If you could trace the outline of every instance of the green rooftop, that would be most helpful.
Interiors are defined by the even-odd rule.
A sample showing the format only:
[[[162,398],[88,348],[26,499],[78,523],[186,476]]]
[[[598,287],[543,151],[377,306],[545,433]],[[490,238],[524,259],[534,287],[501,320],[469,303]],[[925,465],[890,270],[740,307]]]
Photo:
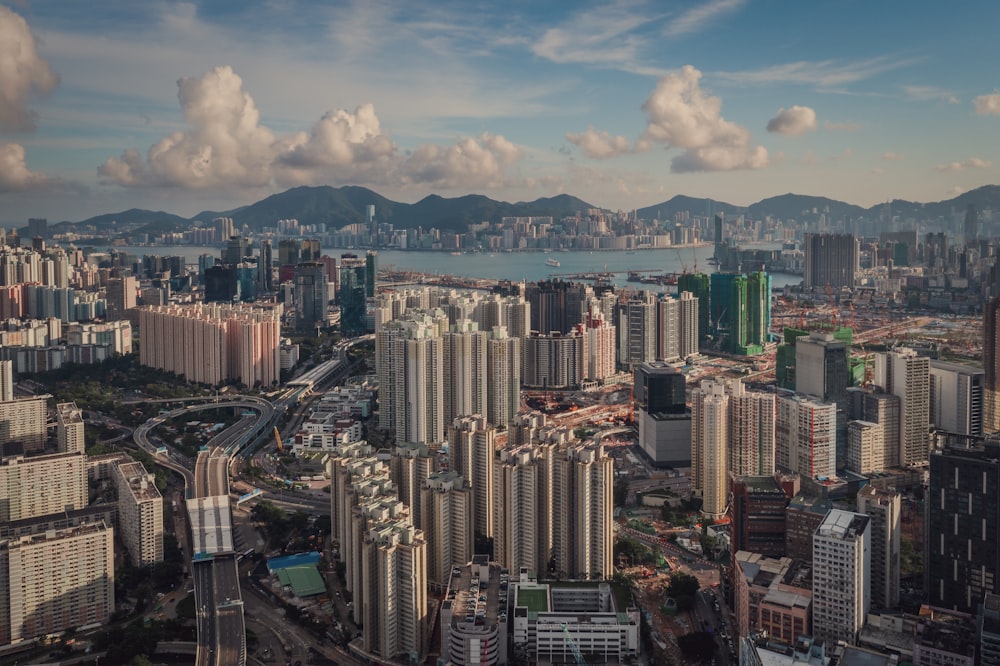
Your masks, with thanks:
[[[315,565],[303,565],[285,568],[278,571],[278,578],[282,585],[289,585],[296,596],[301,598],[326,593],[326,586]]]
[[[535,589],[518,587],[518,592],[516,606],[522,606],[527,608],[529,613],[548,612],[548,594],[547,589]]]

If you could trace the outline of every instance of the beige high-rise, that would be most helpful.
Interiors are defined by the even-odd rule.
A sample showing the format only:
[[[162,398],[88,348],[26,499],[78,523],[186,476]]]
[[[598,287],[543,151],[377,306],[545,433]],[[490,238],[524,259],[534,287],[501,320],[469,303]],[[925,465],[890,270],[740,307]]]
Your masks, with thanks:
[[[117,466],[114,473],[115,484],[118,492],[119,524],[120,535],[129,553],[133,565],[137,567],[150,566],[164,559],[164,546],[163,499],[155,484],[155,476],[147,472],[141,462],[133,462]]]

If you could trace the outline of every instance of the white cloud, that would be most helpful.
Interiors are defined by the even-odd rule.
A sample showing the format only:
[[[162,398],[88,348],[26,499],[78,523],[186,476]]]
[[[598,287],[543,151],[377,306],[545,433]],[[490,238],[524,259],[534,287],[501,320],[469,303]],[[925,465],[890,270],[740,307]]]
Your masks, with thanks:
[[[816,86],[820,88],[831,88],[861,81],[882,73],[904,67],[918,62],[921,58],[895,59],[884,56],[864,60],[852,61],[829,60],[819,61],[800,61],[776,65],[756,70],[733,72],[718,72],[713,75],[733,85],[751,86],[787,83]]]
[[[704,4],[690,9],[669,24],[664,32],[668,36],[675,36],[698,31],[719,16],[739,8],[745,4],[745,0],[712,0]]]
[[[372,104],[363,104],[352,112],[341,109],[329,111],[309,131],[280,136],[262,124],[254,99],[243,88],[243,79],[228,66],[215,68],[199,78],[185,78],[178,81],[178,95],[188,127],[183,131],[174,131],[150,147],[145,158],[135,149],[126,150],[121,156],[107,159],[97,170],[102,183],[133,187],[178,187],[196,189],[233,187],[246,188],[311,184],[326,182],[384,185],[402,187],[411,184],[430,184],[441,188],[496,187],[509,184],[515,176],[510,172],[523,155],[522,150],[501,136],[484,133],[478,138],[463,138],[451,146],[421,145],[407,157],[384,131]]]
[[[616,157],[627,154],[633,150],[628,139],[619,135],[612,135],[606,131],[599,131],[588,125],[587,130],[581,133],[569,133],[565,135],[567,140],[579,147],[586,156],[595,159],[602,159]]]
[[[797,105],[787,109],[781,108],[775,117],[769,120],[766,130],[769,132],[793,136],[797,136],[817,128],[816,112],[811,108]]]
[[[960,162],[954,162],[937,165],[936,170],[944,172],[955,171],[961,171],[969,169],[978,169],[989,168],[993,165],[991,161],[975,157],[973,157]]]
[[[920,101],[933,101],[938,100],[945,101],[950,104],[960,104],[959,99],[952,92],[932,86],[914,85],[903,85],[902,89],[905,95],[912,99]]]
[[[891,151],[887,151],[882,154],[882,159],[886,161],[892,161],[903,160],[904,156],[900,154]]]
[[[36,41],[23,17],[0,5],[0,130],[30,130],[35,128],[36,114],[27,107],[27,100],[33,96],[48,94],[58,83],[58,78],[45,60],[38,55]]]
[[[656,87],[642,107],[648,118],[648,126],[641,140],[683,149],[684,153],[672,159],[672,170],[676,172],[733,170],[764,168],[768,162],[767,150],[763,147],[750,145],[750,133],[746,128],[726,120],[720,115],[721,99],[706,94],[700,88],[701,71],[687,64],[681,70],[673,71],[660,79]]]
[[[980,115],[1000,115],[1000,92],[978,96],[973,101],[976,113]]]
[[[824,121],[824,128],[830,131],[852,132],[860,130],[863,126],[859,123],[853,122],[844,122]]]
[[[52,182],[47,176],[41,173],[31,171],[27,166],[25,160],[25,151],[23,146],[13,143],[0,144],[0,193],[25,191],[42,188],[48,185]]]

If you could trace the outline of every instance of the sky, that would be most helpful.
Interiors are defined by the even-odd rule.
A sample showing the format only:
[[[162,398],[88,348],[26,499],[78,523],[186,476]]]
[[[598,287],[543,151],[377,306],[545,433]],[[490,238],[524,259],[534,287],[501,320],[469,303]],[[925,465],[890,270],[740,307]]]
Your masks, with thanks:
[[[399,202],[476,193],[511,202],[568,193],[599,207],[627,210],[652,205],[681,194],[745,205],[788,192],[829,197],[866,206],[889,200],[939,201],[1000,179],[1000,85],[995,32],[1000,20],[1000,3],[989,0],[899,2],[738,0],[427,2],[253,0],[198,2],[111,0],[93,4],[58,0],[0,0],[0,224],[24,224],[29,216],[72,221],[135,207],[185,214],[234,208],[298,185],[363,185]]]

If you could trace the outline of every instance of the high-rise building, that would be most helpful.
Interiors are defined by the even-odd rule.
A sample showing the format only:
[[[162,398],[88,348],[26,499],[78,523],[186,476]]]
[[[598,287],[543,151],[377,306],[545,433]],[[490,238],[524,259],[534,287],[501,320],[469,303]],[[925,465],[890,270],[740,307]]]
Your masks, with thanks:
[[[977,619],[977,653],[980,666],[1000,666],[1000,595],[993,593],[986,593],[978,608]]]
[[[800,474],[813,480],[836,477],[836,404],[826,403],[798,395],[780,395],[777,399],[777,411],[775,445],[776,453],[776,466],[783,470]]]
[[[985,382],[984,389],[984,421],[983,428],[985,433],[994,433],[1000,431],[1000,295],[996,295],[984,305],[984,318],[983,329],[984,333],[982,358]]]
[[[857,644],[859,634],[865,623],[871,606],[871,520],[868,515],[835,509],[829,512],[813,536],[813,638],[833,642],[842,640],[849,644]]]
[[[660,298],[657,302],[657,347],[656,358],[668,361],[678,361],[681,357],[680,347],[681,343],[680,338],[681,334],[680,317],[680,301],[668,296]]]
[[[824,400],[835,402],[842,408],[846,407],[846,391],[851,382],[849,363],[849,343],[835,338],[833,334],[822,332],[811,332],[808,337],[799,337],[795,342],[795,390],[800,393]]]
[[[442,333],[448,318],[439,312],[433,315],[413,313],[408,319],[391,321],[382,326],[376,337],[376,364],[380,388],[380,427],[395,430],[397,440],[428,443],[440,442],[444,439],[446,424],[444,417],[444,354]]]
[[[325,264],[318,262],[296,264],[294,279],[296,308],[296,327],[300,330],[309,330],[318,326],[322,327],[327,325],[327,307],[330,301],[329,288],[329,280]]]
[[[749,275],[732,273],[715,273],[711,275],[711,294],[710,299],[712,331],[721,349],[730,353],[744,355],[760,353],[768,340],[770,324],[771,299],[770,276],[764,272],[757,272]]]
[[[924,571],[926,598],[930,605],[972,613],[982,601],[986,593],[997,593],[1000,579],[1000,504],[996,501],[1000,492],[1000,444],[994,440],[970,437],[956,437],[954,441],[930,455],[927,525],[924,541]]]
[[[883,449],[881,453],[874,452],[874,459],[882,459],[882,469],[899,467],[899,456],[900,400],[898,396],[870,389],[850,388],[848,392],[849,411],[848,418],[878,424],[882,429]]]
[[[730,400],[730,430],[729,473],[739,476],[760,476],[773,474],[775,470],[775,427],[776,399],[774,394],[746,390],[744,384],[740,382],[732,385],[732,396]]]
[[[903,349],[876,354],[875,384],[900,398],[899,465],[912,466],[926,463],[929,452],[929,425],[930,399],[929,358],[920,356],[913,349]]]
[[[499,427],[506,427],[518,413],[520,404],[521,368],[521,338],[510,336],[505,326],[495,326],[487,342],[487,361],[488,365],[487,378],[487,421]]]
[[[128,316],[127,311],[136,307],[137,303],[138,282],[134,276],[124,276],[119,278],[113,278],[108,281],[106,291],[107,321],[116,321],[124,319]]]
[[[813,535],[818,527],[832,508],[832,502],[826,495],[819,496],[802,493],[794,496],[790,501],[786,509],[785,555],[790,558],[797,559],[811,563],[813,555]]]
[[[553,520],[553,541],[566,543],[564,550],[569,556],[567,563],[556,561],[556,572],[565,572],[565,577],[572,579],[606,580],[614,574],[613,548],[615,539],[613,528],[613,488],[614,482],[613,459],[606,454],[602,446],[571,446],[557,456],[554,462],[557,477],[564,482],[553,487],[553,494],[558,506],[567,508],[565,515],[566,520]],[[560,488],[563,492],[560,499]]]
[[[119,532],[130,556],[133,566],[139,567],[150,566],[164,559],[164,548],[163,499],[155,484],[155,476],[147,472],[141,462],[119,464],[115,469],[115,483],[118,495],[118,518]]]
[[[47,395],[16,399],[8,402],[0,402],[0,444],[5,444],[9,442],[19,442],[23,447],[23,452],[28,454],[42,452],[47,435],[47,413],[46,400],[52,396]]]
[[[620,365],[630,369],[644,362],[652,361],[657,358],[657,302],[653,294],[642,291],[632,293],[619,305],[618,324],[617,328],[619,337],[618,360]],[[675,307],[673,313],[678,314]],[[676,328],[676,316],[674,325]]]
[[[929,362],[930,401],[930,421],[937,429],[960,434],[979,435],[983,434],[983,419],[985,372],[981,369],[962,364],[948,362],[932,358]]]
[[[691,431],[692,493],[702,499],[702,514],[714,518],[721,518],[726,512],[728,497],[728,470],[727,457],[729,445],[730,410],[729,406],[730,394],[726,383],[714,380],[705,380],[692,392],[692,427]]]
[[[885,450],[884,437],[884,430],[880,424],[861,420],[854,420],[847,423],[847,469],[858,474],[866,475],[875,472],[880,472],[886,468],[884,457]]]
[[[62,453],[85,453],[84,423],[82,411],[73,403],[60,403],[56,405],[57,425],[57,450]]]
[[[703,273],[683,273],[678,280],[678,292],[682,294],[686,292],[691,293],[698,302],[698,344],[703,344],[707,341],[710,334],[710,316],[712,311],[710,305],[710,279],[708,275]]]
[[[273,252],[271,239],[261,239],[260,244],[259,255],[257,264],[258,272],[258,291],[262,293],[270,293],[274,291],[273,265]]]
[[[397,442],[396,446],[392,448],[390,460],[390,476],[397,489],[397,496],[410,510],[411,521],[417,529],[426,530],[422,510],[423,505],[421,499],[427,479],[437,471],[437,456],[425,443]]]
[[[879,490],[868,484],[857,493],[858,513],[869,515],[871,523],[871,602],[873,608],[892,609],[898,607],[900,587],[900,513],[901,501],[899,492]]]
[[[523,340],[522,382],[523,386],[551,389],[571,388],[579,385],[584,377],[583,373],[585,365],[584,345],[585,337],[579,328],[569,334],[556,333],[545,335],[533,332]]]
[[[452,326],[450,331],[443,336],[443,346],[444,362],[443,370],[444,384],[440,388],[444,394],[444,418],[446,423],[451,423],[456,417],[472,414],[486,414],[488,406],[488,387],[490,378],[487,353],[488,333],[479,330],[475,323],[467,319],[462,319]]]
[[[343,254],[341,258],[339,289],[337,294],[341,309],[341,330],[344,336],[354,336],[363,335],[367,329],[366,313],[367,305],[367,263],[353,255]]]
[[[478,415],[467,415],[454,420],[448,430],[449,455],[451,459],[451,469],[462,476],[471,485],[473,506],[471,525],[474,533],[486,538],[493,537],[495,531],[494,486],[495,481],[493,469],[494,459],[496,455],[496,428],[488,424],[484,416]]]
[[[581,283],[572,283],[556,279],[526,283],[525,298],[530,307],[530,330],[545,335],[555,332],[566,334],[577,325],[582,322],[587,300],[587,286]]]
[[[420,495],[424,525],[423,530],[427,544],[427,577],[429,585],[437,592],[446,591],[453,567],[463,566],[472,560],[474,552],[474,541],[472,513],[473,507],[472,491],[461,475],[452,470],[431,475],[425,481]]]
[[[103,522],[0,540],[0,644],[17,643],[45,635],[85,626],[107,624],[115,610],[114,530]]]
[[[243,263],[244,259],[252,256],[252,240],[238,235],[233,235],[227,238],[225,247],[222,254],[222,263],[234,266]]]
[[[373,298],[376,294],[376,287],[378,276],[378,253],[375,251],[367,251],[365,258],[365,294],[366,298]]]
[[[789,495],[775,476],[769,476],[738,476],[733,478],[729,512],[732,528],[731,537],[732,541],[731,552],[747,551],[771,557],[783,557],[785,553],[786,508],[789,502]]]
[[[497,528],[494,535],[494,558],[504,567],[512,571],[523,569],[536,572],[548,570],[548,550],[539,542],[546,536],[551,543],[551,535],[544,532],[540,524],[546,514],[540,513],[551,507],[551,485],[543,489],[543,483],[547,480],[542,472],[544,450],[526,445],[517,448],[507,447],[499,452],[499,457],[494,466],[496,500],[494,521]]]
[[[14,369],[12,360],[0,360],[0,403],[5,402],[10,402],[14,400],[13,385],[14,387]]]
[[[74,453],[60,453],[25,457],[21,455],[5,455],[0,464],[0,523],[35,518],[56,513],[85,508],[88,502],[87,485],[87,461],[83,451]]]
[[[978,216],[976,208],[974,204],[968,204],[964,219],[964,234],[966,244],[970,244],[976,240],[978,236]]]
[[[690,356],[698,353],[700,319],[700,303],[698,297],[687,291],[680,291],[679,296],[680,309],[679,328],[679,354],[681,359],[686,359]]]
[[[860,265],[860,243],[852,234],[816,234],[806,233],[803,241],[804,255],[804,287],[808,289],[813,288],[853,288]]]

